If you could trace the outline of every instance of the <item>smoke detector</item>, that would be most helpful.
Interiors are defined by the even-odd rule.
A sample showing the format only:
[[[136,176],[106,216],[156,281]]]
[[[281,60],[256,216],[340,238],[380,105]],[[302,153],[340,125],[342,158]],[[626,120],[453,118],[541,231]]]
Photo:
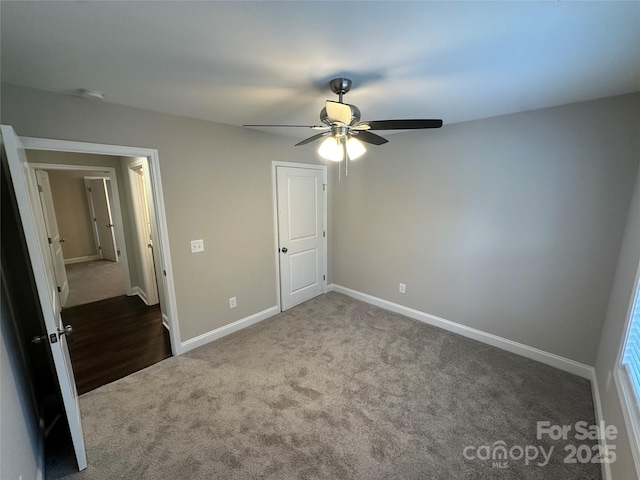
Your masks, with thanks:
[[[73,94],[74,96],[88,100],[99,101],[104,101],[104,96],[101,92],[81,88],[76,90]]]

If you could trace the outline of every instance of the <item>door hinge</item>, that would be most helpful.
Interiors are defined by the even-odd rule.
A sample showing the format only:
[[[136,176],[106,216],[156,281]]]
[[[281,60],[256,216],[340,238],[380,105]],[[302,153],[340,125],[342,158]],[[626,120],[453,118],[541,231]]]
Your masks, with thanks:
[[[60,294],[62,290],[61,291],[61,287],[60,288],[58,285],[57,290]]]
[[[323,280],[326,281],[326,275],[323,275]]]
[[[163,270],[163,274],[166,278],[167,274],[166,270]]]
[[[117,250],[117,255],[120,256],[121,256],[121,251],[119,250]]]
[[[101,250],[101,246],[98,246],[98,249]]]
[[[88,190],[90,192],[93,190],[89,187]]]
[[[48,243],[51,244],[52,244],[52,240],[49,236],[48,238]]]
[[[326,191],[327,184],[323,184],[323,191]]]
[[[42,186],[38,184],[38,191],[42,193],[43,191]]]
[[[323,231],[323,237],[326,237],[326,231]]]

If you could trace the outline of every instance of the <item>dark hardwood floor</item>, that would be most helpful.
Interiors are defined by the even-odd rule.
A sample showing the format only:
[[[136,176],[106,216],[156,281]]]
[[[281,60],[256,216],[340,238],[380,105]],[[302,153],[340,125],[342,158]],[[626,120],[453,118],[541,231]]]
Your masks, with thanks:
[[[163,325],[159,305],[149,307],[137,296],[123,296],[92,303],[63,309],[62,316],[65,325],[73,326],[73,333],[68,338],[69,349],[75,377],[78,394],[82,394],[135,372],[171,356],[171,350],[168,332]]]

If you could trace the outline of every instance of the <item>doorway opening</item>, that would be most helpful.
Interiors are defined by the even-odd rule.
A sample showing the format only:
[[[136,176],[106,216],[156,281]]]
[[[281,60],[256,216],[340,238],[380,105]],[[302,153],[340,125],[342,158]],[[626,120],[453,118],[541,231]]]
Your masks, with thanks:
[[[67,308],[123,295],[131,295],[132,278],[130,272],[125,238],[126,233],[121,204],[126,208],[126,198],[120,198],[116,170],[112,167],[94,167],[81,165],[40,163],[50,158],[50,154],[38,154],[28,151],[29,160],[36,160],[30,164],[37,181],[44,220],[49,240],[50,254],[54,267],[53,271],[60,292],[60,306]],[[91,157],[66,154],[51,157],[52,160],[74,161],[78,163]]]
[[[55,368],[66,413],[67,422],[58,424],[66,433],[62,432],[63,437],[71,436],[75,456],[79,470],[86,468],[86,462],[78,398],[69,352],[67,337],[70,332],[62,323],[62,309],[47,245],[47,237],[37,185],[34,178],[34,156],[62,154],[93,154],[91,168],[107,170],[113,169],[110,178],[113,182],[110,200],[117,206],[124,190],[129,188],[126,178],[126,164],[142,160],[147,169],[143,171],[146,178],[146,190],[152,239],[154,267],[159,300],[155,305],[147,306],[137,284],[128,281],[127,288],[133,296],[116,297],[105,302],[137,300],[145,309],[155,308],[160,315],[159,330],[169,337],[167,352],[178,356],[181,352],[171,261],[168,245],[168,235],[157,151],[152,149],[23,137],[19,139],[10,127],[2,126],[2,135],[17,193],[17,202],[21,216],[26,222],[25,230],[30,258],[32,262],[41,306],[45,317],[44,325],[46,331],[60,340],[52,344]],[[115,222],[116,239],[121,241],[119,259],[123,266],[133,265],[136,249],[130,240],[125,241],[121,238],[130,224],[118,218]],[[110,330],[123,333],[118,327],[114,328],[114,315],[103,326],[102,331]],[[98,305],[100,301],[65,309],[66,316],[72,309]],[[117,159],[117,164],[104,169],[104,161],[108,158],[112,160]],[[135,331],[139,334],[143,322],[136,315]],[[134,278],[130,270],[130,275],[125,275],[125,281]],[[116,180],[119,180],[122,191],[117,191]],[[120,351],[127,345],[119,344],[116,348]],[[129,200],[122,202],[123,206],[129,208]],[[158,326],[157,315],[154,319],[154,326]],[[78,326],[76,338],[81,336]],[[87,322],[83,320],[80,325],[86,326]],[[27,157],[28,150],[32,158]],[[47,453],[50,445],[47,441]]]
[[[74,455],[79,471],[87,467],[86,452],[83,437],[79,400],[69,353],[67,337],[72,333],[62,322],[60,297],[52,263],[40,194],[32,167],[27,156],[27,151],[40,152],[91,154],[114,157],[142,157],[147,159],[151,199],[154,206],[154,213],[150,219],[154,236],[153,253],[158,272],[159,304],[163,324],[168,327],[170,339],[171,353],[178,355],[183,352],[177,322],[177,312],[171,260],[168,244],[168,234],[157,150],[142,148],[23,137],[18,137],[11,126],[2,125],[0,140],[3,155],[3,174],[6,157],[6,174],[13,187],[16,214],[20,221],[23,241],[19,246],[19,250],[23,250],[31,266],[34,291],[38,296],[28,300],[41,310],[37,336],[22,339],[27,347],[46,345],[51,355],[54,374],[67,422],[57,422],[66,428],[72,443]],[[116,170],[120,172],[124,167],[118,163]],[[119,201],[114,189],[114,204]]]
[[[78,393],[82,394],[142,369],[171,355],[171,344],[168,323],[163,320],[163,305],[160,299],[152,246],[157,240],[152,219],[155,211],[146,158],[27,149],[27,160],[38,182],[44,219],[49,237],[51,257],[59,293],[64,323],[71,326],[74,332],[67,340]],[[114,360],[113,350],[120,352]]]

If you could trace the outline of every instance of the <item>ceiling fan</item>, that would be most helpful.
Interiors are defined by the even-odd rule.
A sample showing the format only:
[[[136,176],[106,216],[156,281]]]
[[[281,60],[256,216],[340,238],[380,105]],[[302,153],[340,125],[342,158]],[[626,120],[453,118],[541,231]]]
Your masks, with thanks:
[[[318,152],[323,158],[338,162],[345,160],[348,175],[348,161],[360,157],[366,150],[362,142],[374,145],[381,145],[387,143],[386,139],[371,132],[379,130],[397,130],[439,128],[444,124],[441,119],[406,119],[367,121],[360,122],[361,115],[360,110],[354,105],[343,103],[343,96],[351,90],[352,82],[349,78],[335,78],[329,82],[329,87],[338,97],[338,102],[327,100],[320,114],[321,125],[314,125],[248,124],[244,127],[295,127],[310,128],[321,132],[299,142],[295,146],[304,145],[326,137],[325,141],[320,146]]]

